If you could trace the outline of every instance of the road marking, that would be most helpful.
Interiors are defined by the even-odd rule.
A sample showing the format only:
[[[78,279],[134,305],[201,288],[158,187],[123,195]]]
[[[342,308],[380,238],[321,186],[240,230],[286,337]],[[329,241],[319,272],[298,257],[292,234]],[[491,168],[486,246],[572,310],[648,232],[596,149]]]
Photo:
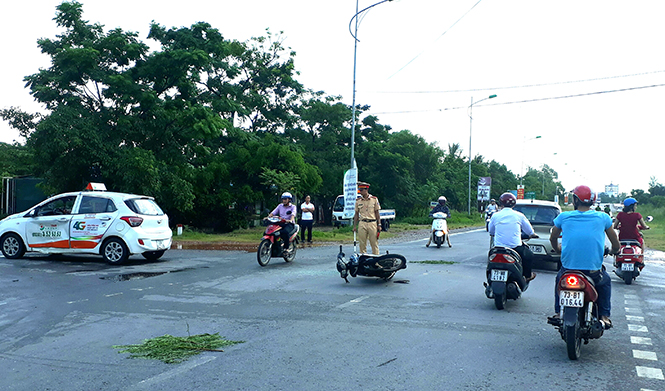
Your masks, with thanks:
[[[627,299],[638,299],[639,297],[637,295],[631,294],[626,294],[623,296]]]
[[[648,332],[648,330],[646,326],[641,325],[637,325],[629,324],[628,327],[629,331],[638,332]]]
[[[638,316],[626,315],[626,319],[627,321],[631,321],[644,322],[644,317],[640,316]]]
[[[173,377],[183,373],[191,370],[196,367],[205,364],[217,358],[214,356],[205,356],[200,359],[196,361],[187,362],[172,370],[164,372],[160,374],[150,378],[144,380],[136,384],[134,388],[145,389],[151,389],[156,383],[160,383]]]
[[[82,300],[70,301],[66,303],[68,304],[72,304],[76,303],[85,302],[89,300],[90,299],[80,299]]]
[[[368,296],[362,296],[340,305],[336,308],[343,308],[347,307],[356,303],[358,303],[370,297]]]
[[[625,311],[628,312],[641,314],[642,312],[640,308],[633,308],[625,307]]]
[[[652,345],[652,343],[651,338],[631,336],[631,343],[635,344],[648,345]]]
[[[123,294],[123,292],[119,292],[117,293],[105,295],[105,297],[109,297],[121,295]]]
[[[662,370],[657,368],[644,367],[640,366],[636,366],[637,374],[639,377],[643,377],[655,379],[665,380],[665,376],[663,374]]]
[[[625,300],[624,303],[626,305],[631,305],[638,306],[639,304],[639,302],[635,300]]]
[[[639,359],[643,359],[648,360],[657,361],[657,354],[654,352],[638,350],[633,350],[633,357]]]

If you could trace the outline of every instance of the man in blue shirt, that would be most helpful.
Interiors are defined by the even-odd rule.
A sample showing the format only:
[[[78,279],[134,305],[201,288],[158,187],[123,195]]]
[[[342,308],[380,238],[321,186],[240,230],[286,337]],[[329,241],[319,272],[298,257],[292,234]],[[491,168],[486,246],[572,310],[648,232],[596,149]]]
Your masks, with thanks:
[[[605,213],[595,211],[591,209],[595,201],[595,193],[587,186],[577,186],[573,191],[573,203],[575,210],[562,213],[554,219],[554,226],[551,232],[550,239],[553,248],[561,253],[561,267],[556,279],[556,287],[562,275],[566,270],[579,270],[593,279],[598,295],[599,317],[607,326],[611,327],[610,313],[611,309],[611,283],[610,278],[603,265],[605,238],[606,234],[612,245],[611,253],[616,253],[620,247],[618,237],[612,227],[612,219]],[[560,310],[558,292],[555,292],[555,311],[558,317]],[[562,241],[559,247],[558,239],[561,234]]]

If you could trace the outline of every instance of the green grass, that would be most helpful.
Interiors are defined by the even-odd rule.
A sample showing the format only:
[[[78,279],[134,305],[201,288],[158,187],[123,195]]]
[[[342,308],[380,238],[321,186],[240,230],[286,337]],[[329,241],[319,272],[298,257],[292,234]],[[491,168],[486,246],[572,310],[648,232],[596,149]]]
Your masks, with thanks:
[[[654,220],[648,224],[651,229],[643,231],[646,247],[656,250],[665,251],[665,208],[661,207],[657,208],[650,205],[639,205],[636,210],[645,218],[650,215],[654,217]]]
[[[120,350],[118,353],[130,353],[129,358],[156,359],[164,362],[168,364],[179,363],[186,360],[190,357],[199,354],[204,351],[219,352],[224,352],[219,348],[245,342],[243,341],[234,341],[226,340],[217,333],[214,334],[203,334],[185,337],[176,337],[168,335],[145,340],[141,344],[129,345],[116,345],[112,347]]]

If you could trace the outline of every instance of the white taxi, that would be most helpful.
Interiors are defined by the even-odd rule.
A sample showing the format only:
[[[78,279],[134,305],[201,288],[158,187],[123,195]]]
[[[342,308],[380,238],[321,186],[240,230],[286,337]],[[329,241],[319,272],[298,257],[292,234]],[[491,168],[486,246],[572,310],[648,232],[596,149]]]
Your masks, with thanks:
[[[50,254],[100,254],[108,263],[117,265],[125,262],[131,254],[140,254],[148,260],[157,260],[170,248],[172,240],[172,232],[169,226],[168,216],[162,211],[152,197],[105,191],[105,185],[90,183],[85,191],[65,193],[52,197],[23,212],[9,216],[0,221],[0,248],[5,258],[13,259],[22,257],[25,253],[30,251]]]

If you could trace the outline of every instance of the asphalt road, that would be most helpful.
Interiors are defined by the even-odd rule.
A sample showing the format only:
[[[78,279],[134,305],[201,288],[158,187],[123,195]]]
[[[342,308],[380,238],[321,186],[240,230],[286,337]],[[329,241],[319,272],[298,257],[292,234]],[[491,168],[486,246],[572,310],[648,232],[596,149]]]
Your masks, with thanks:
[[[259,267],[254,253],[234,251],[170,250],[159,262],[147,262],[137,256],[125,267],[110,267],[97,257],[31,257],[20,260],[0,259],[0,390],[493,390],[497,389],[528,390],[610,389],[632,391],[665,389],[661,359],[665,358],[665,281],[665,258],[662,253],[648,253],[648,267],[630,287],[613,277],[613,329],[583,347],[581,360],[569,361],[563,340],[545,318],[553,312],[554,267],[536,264],[538,276],[520,300],[508,302],[507,309],[499,312],[484,294],[483,284],[488,238],[483,230],[455,233],[451,238],[453,248],[424,248],[425,239],[381,246],[381,250],[404,254],[410,263],[390,281],[358,277],[345,284],[335,269],[336,246],[301,248],[294,263],[273,259],[267,267]],[[211,332],[243,343],[226,348],[224,352],[206,352],[180,364],[165,364],[160,361],[129,359],[111,346],[134,343],[165,334],[184,336]],[[446,260],[453,264],[423,264],[429,260]]]

